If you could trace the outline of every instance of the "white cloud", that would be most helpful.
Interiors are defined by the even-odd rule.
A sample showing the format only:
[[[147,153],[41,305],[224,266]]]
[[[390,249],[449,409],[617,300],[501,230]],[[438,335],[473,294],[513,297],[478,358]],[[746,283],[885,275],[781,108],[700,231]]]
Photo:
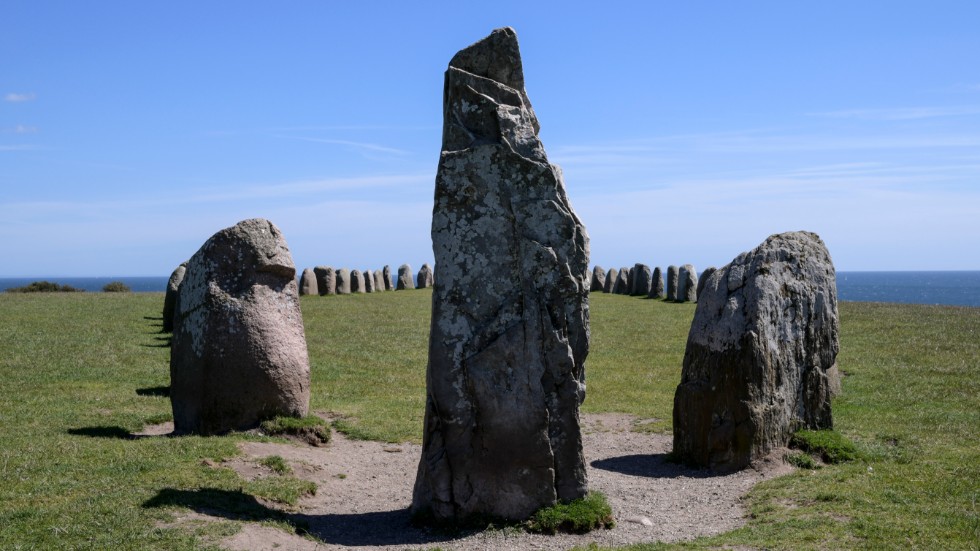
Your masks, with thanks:
[[[32,101],[36,99],[36,93],[7,93],[4,97],[4,101],[17,103],[20,102],[27,102]]]
[[[376,153],[384,153],[397,155],[401,156],[410,154],[410,152],[400,149],[369,143],[335,139],[327,139],[297,136],[277,135],[275,137],[280,138],[336,145],[341,145],[350,147],[358,150]]]

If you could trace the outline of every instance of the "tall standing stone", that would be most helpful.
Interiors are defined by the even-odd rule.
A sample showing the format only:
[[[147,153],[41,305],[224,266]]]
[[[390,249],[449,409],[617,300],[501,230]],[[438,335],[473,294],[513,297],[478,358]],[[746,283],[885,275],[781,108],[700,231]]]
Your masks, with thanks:
[[[392,273],[389,265],[385,265],[383,268],[383,272],[384,286],[386,291],[391,291],[396,289],[395,283],[393,279]]]
[[[698,282],[697,274],[692,264],[686,264],[680,267],[678,274],[678,281],[677,300],[681,302],[694,302],[698,298],[696,293]]]
[[[652,275],[650,267],[644,264],[638,263],[633,267],[633,282],[630,294],[636,296],[647,296],[650,292],[652,280]]]
[[[364,289],[366,293],[370,293],[374,292],[374,278],[373,274],[371,270],[366,270],[363,272],[364,282]]]
[[[376,292],[386,291],[385,279],[382,270],[375,270],[374,273],[374,288]]]
[[[615,294],[628,295],[630,290],[629,287],[629,269],[623,266],[618,273],[613,292]]]
[[[305,268],[301,275],[299,286],[299,296],[310,295],[319,295],[317,282],[315,272],[310,268]]]
[[[486,516],[513,519],[524,519],[541,507],[585,496],[587,488],[578,411],[585,394],[584,363],[589,348],[588,307],[588,236],[567,198],[560,170],[549,163],[538,135],[538,124],[525,91],[516,34],[506,27],[458,53],[449,64],[445,80],[443,145],[437,174],[432,229],[433,249],[438,270],[433,294],[423,449],[413,496],[412,511],[436,519],[461,519]]]
[[[674,454],[690,463],[725,471],[742,468],[788,442],[794,430],[832,428],[831,397],[837,381],[836,357],[840,347],[835,270],[825,245],[816,234],[802,231],[773,235],[751,252],[743,253],[708,277],[698,302],[688,338],[680,384],[676,389],[673,414]]]
[[[419,270],[417,279],[418,283],[418,288],[428,288],[433,286],[433,272],[431,267],[426,263]]]
[[[313,269],[317,281],[318,291],[321,296],[328,295],[332,295],[336,294],[336,282],[333,268],[324,266],[316,266]]]
[[[408,290],[415,289],[414,277],[412,271],[411,266],[407,264],[402,264],[398,270],[398,277],[396,286],[396,290]]]
[[[335,289],[337,295],[346,295],[351,293],[351,272],[346,268],[340,268],[335,271]]]
[[[615,290],[615,284],[618,277],[618,271],[614,268],[610,268],[607,273],[603,288],[604,293],[613,294]]]
[[[362,273],[359,270],[355,269],[350,271],[350,293],[366,293],[364,278]]]
[[[176,305],[174,333],[171,348],[171,399],[176,433],[215,434],[254,427],[263,419],[277,415],[302,416],[308,412],[310,371],[294,264],[286,242],[278,228],[266,219],[250,219],[216,233],[189,260]]]
[[[660,299],[665,298],[665,291],[663,275],[660,266],[654,268],[651,284],[651,290],[648,296],[651,298]]]
[[[173,320],[179,288],[186,271],[187,262],[183,262],[174,270],[169,278],[165,295],[162,315],[163,319],[163,332],[173,332]]]
[[[700,297],[707,279],[716,271],[716,267],[707,267],[698,279],[698,283],[696,289],[696,297]]]
[[[590,283],[590,292],[603,292],[605,285],[605,272],[601,266],[597,265],[593,268],[592,277]]]
[[[670,265],[667,270],[666,281],[666,301],[674,301],[678,300],[677,293],[679,274],[678,269],[675,265]]]

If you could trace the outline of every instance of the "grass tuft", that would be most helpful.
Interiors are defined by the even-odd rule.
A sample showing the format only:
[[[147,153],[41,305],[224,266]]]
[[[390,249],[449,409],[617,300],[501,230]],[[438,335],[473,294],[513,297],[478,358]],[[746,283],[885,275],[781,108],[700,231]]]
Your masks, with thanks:
[[[590,492],[587,496],[567,503],[561,503],[538,510],[528,521],[526,526],[529,531],[534,532],[552,534],[559,532],[584,533],[601,528],[612,528],[615,524],[610,506],[604,494],[597,492]]]
[[[270,469],[280,475],[292,474],[292,469],[280,455],[273,455],[262,458],[258,463]]]
[[[796,452],[794,453],[789,453],[784,456],[784,460],[788,463],[800,469],[815,470],[821,467],[821,466],[810,454],[802,452]]]
[[[854,444],[842,435],[832,430],[800,430],[795,433],[790,441],[790,447],[799,449],[806,452],[818,455],[826,464],[834,464],[852,461],[858,458],[858,452]]]
[[[314,446],[319,446],[330,442],[330,430],[327,422],[316,416],[307,416],[302,418],[283,416],[279,416],[262,422],[260,426],[265,433],[271,436],[288,435],[297,437]]]

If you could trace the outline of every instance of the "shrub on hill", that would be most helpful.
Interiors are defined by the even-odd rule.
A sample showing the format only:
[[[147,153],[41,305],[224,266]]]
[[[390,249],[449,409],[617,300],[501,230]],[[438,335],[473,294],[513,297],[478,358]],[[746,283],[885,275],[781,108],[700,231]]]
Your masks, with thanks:
[[[124,283],[120,281],[113,281],[103,286],[103,292],[130,292],[132,291],[130,287]]]
[[[10,292],[24,293],[45,292],[84,292],[84,289],[75,288],[69,285],[60,285],[56,283],[45,281],[35,281],[23,287],[9,288],[5,291]]]

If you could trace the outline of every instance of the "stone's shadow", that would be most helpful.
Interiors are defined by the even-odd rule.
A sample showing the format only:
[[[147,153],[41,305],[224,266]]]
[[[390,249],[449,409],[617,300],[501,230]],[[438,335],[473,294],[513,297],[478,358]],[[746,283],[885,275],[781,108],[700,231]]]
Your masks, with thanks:
[[[188,490],[164,488],[154,497],[143,503],[144,508],[176,506],[185,507],[202,514],[234,520],[270,521],[283,521],[294,527],[299,534],[309,534],[328,544],[355,547],[393,545],[422,545],[449,541],[477,531],[452,531],[419,527],[412,524],[409,509],[345,514],[313,515],[280,511],[264,505],[253,496],[244,492],[207,488]]]
[[[140,396],[170,397],[170,386],[156,386],[152,387],[139,388],[135,390],[136,394]]]
[[[615,472],[626,475],[651,478],[709,478],[727,475],[731,472],[717,472],[706,469],[701,469],[667,461],[668,454],[635,454],[592,461],[590,465],[594,468]]]
[[[141,346],[145,347],[160,348],[171,348],[172,338],[169,334],[166,336],[158,336],[153,338],[157,341],[163,341],[156,344],[142,344]]]
[[[144,316],[143,318],[144,320],[157,321],[163,321],[163,317],[161,316]]]
[[[138,437],[129,431],[119,426],[104,426],[100,427],[94,426],[90,427],[71,428],[67,430],[68,434],[80,436],[85,436],[95,438],[112,438],[128,440],[133,440]]]

